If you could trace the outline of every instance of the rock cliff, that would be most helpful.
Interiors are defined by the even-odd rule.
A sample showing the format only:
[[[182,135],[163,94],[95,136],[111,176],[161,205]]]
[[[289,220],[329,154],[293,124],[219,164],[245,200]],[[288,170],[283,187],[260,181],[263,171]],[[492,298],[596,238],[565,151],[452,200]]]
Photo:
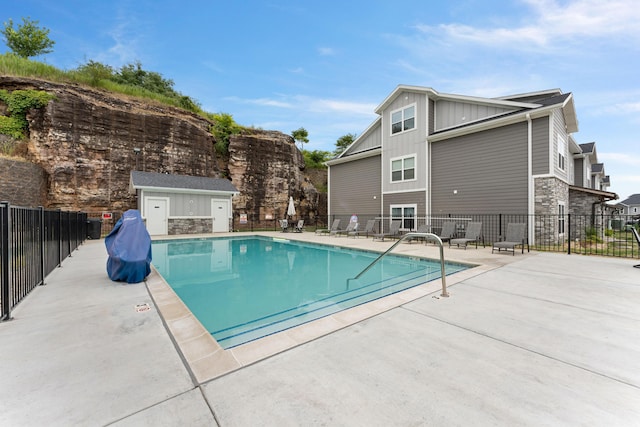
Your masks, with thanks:
[[[303,177],[304,161],[292,138],[288,135],[274,131],[249,130],[244,134],[232,137],[229,146],[230,156],[229,160],[219,158],[214,149],[215,140],[209,130],[212,123],[202,117],[183,110],[73,84],[61,84],[39,80],[0,76],[0,90],[30,89],[43,90],[55,95],[56,99],[42,109],[31,110],[27,117],[29,124],[29,133],[27,159],[43,168],[48,179],[46,205],[52,208],[89,211],[121,211],[136,207],[135,195],[129,193],[129,173],[135,169],[147,171],[210,177],[228,176],[241,193],[233,201],[235,213],[246,213],[256,220],[264,219],[266,215],[283,215],[290,194],[299,202],[299,214],[305,217],[318,211],[326,212],[326,207],[318,207],[319,196],[312,184]]]

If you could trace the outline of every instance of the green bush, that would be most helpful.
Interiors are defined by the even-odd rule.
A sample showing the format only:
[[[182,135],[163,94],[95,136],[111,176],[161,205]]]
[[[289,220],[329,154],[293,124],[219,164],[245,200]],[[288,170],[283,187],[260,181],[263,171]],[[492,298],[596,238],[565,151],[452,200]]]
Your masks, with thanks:
[[[7,135],[15,139],[20,139],[24,138],[24,134],[21,122],[12,117],[0,116],[0,134]],[[3,145],[3,150],[4,154],[10,154],[4,151],[8,150],[7,149]]]
[[[9,117],[2,116],[3,120],[0,126],[0,133],[5,134],[17,139],[23,138],[28,130],[28,123],[26,117],[27,112],[31,109],[44,107],[51,100],[56,97],[44,91],[28,90],[17,90],[10,92],[6,90],[0,90],[0,100],[6,104]]]

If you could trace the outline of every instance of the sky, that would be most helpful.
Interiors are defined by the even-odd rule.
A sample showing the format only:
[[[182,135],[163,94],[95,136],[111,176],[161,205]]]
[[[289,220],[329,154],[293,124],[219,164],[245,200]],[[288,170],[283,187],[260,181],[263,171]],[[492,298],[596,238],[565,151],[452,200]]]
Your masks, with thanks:
[[[306,150],[334,151],[336,139],[348,133],[359,135],[377,118],[373,110],[400,84],[430,87],[441,93],[488,97],[495,97],[557,88],[573,94],[580,128],[574,137],[578,143],[596,142],[597,154],[612,182],[609,191],[617,192],[621,201],[640,190],[640,8],[635,0],[455,0],[438,2],[418,0],[391,1],[277,0],[218,1],[182,0],[55,0],[3,0],[0,16],[4,24],[11,18],[18,25],[25,16],[50,30],[49,36],[55,43],[54,52],[32,58],[69,71],[91,60],[117,68],[140,61],[144,70],[157,72],[174,82],[176,90],[198,101],[206,112],[231,114],[238,124],[289,133],[303,126],[310,133]],[[1,40],[0,53],[10,51]]]

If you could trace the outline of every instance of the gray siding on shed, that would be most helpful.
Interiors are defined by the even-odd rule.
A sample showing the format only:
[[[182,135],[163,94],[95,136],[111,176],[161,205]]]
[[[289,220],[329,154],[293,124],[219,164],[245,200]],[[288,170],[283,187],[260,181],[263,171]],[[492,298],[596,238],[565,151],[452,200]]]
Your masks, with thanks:
[[[380,195],[381,179],[380,155],[331,166],[329,170],[330,178],[329,215],[349,215],[356,213],[360,215],[373,214],[379,215],[381,199]]]
[[[542,175],[549,174],[549,146],[550,142],[549,133],[549,116],[532,120],[532,171],[533,175]]]
[[[431,164],[432,174],[431,190],[432,215],[455,213],[524,213],[528,212],[527,195],[527,147],[528,131],[526,121],[503,127],[433,143],[431,148],[432,160]]]
[[[211,210],[211,201],[213,197],[209,195],[181,193],[159,192],[144,190],[144,197],[158,197],[169,198],[169,217],[186,217],[190,216],[199,217],[209,217],[212,215]],[[228,197],[218,197],[227,200],[231,199]]]

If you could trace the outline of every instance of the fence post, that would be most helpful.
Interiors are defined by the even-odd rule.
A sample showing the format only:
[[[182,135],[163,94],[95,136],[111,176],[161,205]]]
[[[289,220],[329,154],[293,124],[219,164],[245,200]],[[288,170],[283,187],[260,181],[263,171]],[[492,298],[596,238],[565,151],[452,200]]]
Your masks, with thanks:
[[[40,254],[41,258],[40,267],[40,273],[41,285],[45,285],[45,234],[44,207],[39,205],[39,214],[40,234],[39,238],[40,244]]]
[[[0,280],[1,296],[0,294],[2,308],[1,312],[2,316],[0,320],[11,320],[11,306],[9,274],[10,246],[11,239],[9,238],[10,230],[10,219],[11,211],[9,202],[4,201],[0,203],[0,209],[4,210],[4,214],[0,216],[2,224],[0,224],[1,230],[0,234],[2,238],[1,246],[3,249],[1,256],[0,264],[2,268]]]
[[[571,213],[567,214],[567,220],[568,224],[567,225],[568,245],[568,253],[570,256],[571,252],[571,243],[572,239],[571,226]]]
[[[62,213],[61,209],[57,209],[57,218],[58,240],[58,266],[56,267],[61,267],[62,259],[62,246],[63,242],[62,233]]]

